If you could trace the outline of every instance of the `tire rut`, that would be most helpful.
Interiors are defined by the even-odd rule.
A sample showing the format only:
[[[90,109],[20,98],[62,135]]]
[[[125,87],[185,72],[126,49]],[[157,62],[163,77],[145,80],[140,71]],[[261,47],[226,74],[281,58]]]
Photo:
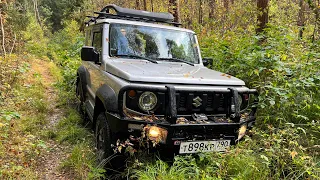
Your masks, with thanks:
[[[62,144],[51,139],[46,141],[47,151],[41,154],[37,161],[37,167],[36,171],[39,179],[49,180],[53,179],[58,180],[74,179],[74,177],[69,173],[59,168],[60,164],[67,158],[71,148],[66,145]],[[65,114],[64,110],[57,106],[58,102],[58,93],[57,89],[53,86],[56,81],[55,77],[50,73],[49,66],[49,62],[43,61],[35,61],[32,65],[33,68],[37,69],[41,75],[44,82],[42,82],[46,89],[45,92],[49,106],[50,113],[46,117],[47,124],[44,128],[50,131],[55,131],[55,127],[59,122],[63,117],[64,119]]]

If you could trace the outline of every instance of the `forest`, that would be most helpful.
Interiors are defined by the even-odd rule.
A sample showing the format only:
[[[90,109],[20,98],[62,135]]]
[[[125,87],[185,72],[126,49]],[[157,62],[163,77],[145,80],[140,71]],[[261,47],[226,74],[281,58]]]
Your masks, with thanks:
[[[0,5],[0,144],[0,179],[111,179],[115,178],[136,179],[254,179],[320,179],[320,9],[320,0],[314,0],[53,0],[1,0]],[[194,155],[176,156],[171,164],[162,160],[157,155],[140,152],[131,154],[126,164],[126,170],[110,176],[101,164],[97,165],[93,133],[86,125],[76,109],[77,99],[75,95],[76,72],[81,63],[80,52],[85,40],[84,32],[86,16],[92,16],[94,11],[99,11],[108,4],[115,4],[122,7],[155,12],[169,12],[173,14],[176,22],[182,23],[182,27],[195,31],[199,41],[202,57],[209,57],[213,59],[207,67],[245,80],[247,87],[257,89],[259,93],[259,102],[255,126],[239,144],[233,146],[224,153],[214,152]]]

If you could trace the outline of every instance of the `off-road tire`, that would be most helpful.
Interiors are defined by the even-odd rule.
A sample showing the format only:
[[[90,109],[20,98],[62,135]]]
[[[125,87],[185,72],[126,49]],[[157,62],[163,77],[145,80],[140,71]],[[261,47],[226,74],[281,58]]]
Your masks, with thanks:
[[[107,169],[107,174],[110,175],[114,176],[120,171],[124,169],[126,157],[122,154],[118,153],[115,153],[111,144],[116,142],[116,141],[112,139],[112,132],[109,125],[104,112],[101,112],[98,116],[96,121],[95,132],[96,147],[97,151],[97,156],[98,166]]]
[[[78,100],[76,107],[76,108],[80,115],[83,121],[82,121],[84,126],[86,126],[90,128],[92,126],[89,119],[85,109],[85,94],[83,90],[83,85],[81,79],[79,78],[77,82],[76,91],[77,98]]]
[[[105,115],[104,112],[101,112],[98,116],[96,121],[95,132],[96,147],[97,149],[98,161],[99,163],[103,163],[104,160],[113,154],[113,151],[111,147],[111,132]]]

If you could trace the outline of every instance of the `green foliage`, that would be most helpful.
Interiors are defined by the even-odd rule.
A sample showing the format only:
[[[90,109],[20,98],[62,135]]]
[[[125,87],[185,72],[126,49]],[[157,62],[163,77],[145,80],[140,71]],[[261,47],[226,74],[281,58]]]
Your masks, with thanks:
[[[300,123],[309,123],[319,118],[319,95],[318,93],[320,81],[319,70],[319,63],[320,53],[313,48],[311,44],[301,45],[293,33],[286,28],[282,27],[274,27],[270,26],[267,37],[263,42],[259,44],[262,37],[247,35],[242,35],[230,33],[228,38],[220,38],[216,35],[203,39],[203,54],[214,58],[211,68],[231,74],[244,80],[249,87],[254,87],[258,89],[260,94],[260,102],[259,115],[261,123],[265,123],[279,125],[287,122]]]
[[[47,146],[45,142],[39,139],[36,135],[41,134],[44,126],[47,125],[47,114],[49,110],[47,102],[45,99],[44,90],[46,87],[41,76],[37,70],[33,69],[35,71],[30,71],[30,65],[26,58],[21,58],[19,62],[22,64],[22,69],[17,68],[17,73],[14,73],[16,80],[10,84],[10,88],[7,92],[8,96],[1,101],[0,120],[0,129],[1,133],[0,138],[1,139],[0,146],[0,175],[2,179],[35,179],[38,177],[30,166],[33,166],[33,162],[42,152],[47,150]],[[7,61],[9,67],[15,65],[9,63],[17,62],[16,61]],[[5,77],[6,83],[11,81],[7,81],[12,77]],[[16,55],[9,58],[17,57]],[[28,64],[26,68],[24,64]]]
[[[60,142],[68,141],[70,144],[76,144],[90,138],[91,136],[90,134],[85,128],[81,127],[81,121],[82,121],[78,113],[74,110],[70,109],[68,112],[68,116],[65,118],[60,120],[57,126],[57,140]]]
[[[70,145],[74,145],[71,153],[66,160],[62,161],[60,166],[61,170],[67,170],[73,172],[77,178],[82,179],[96,179],[104,177],[105,170],[97,166],[96,162],[96,158],[93,146],[95,144],[91,141],[93,140],[92,134],[88,130],[83,127],[81,127],[82,121],[78,113],[73,109],[69,109],[67,112],[68,116],[58,122],[56,129],[56,133],[52,136],[60,142],[66,142]]]
[[[62,29],[65,27],[63,23],[65,21],[69,20],[72,15],[73,12],[78,11],[82,7],[83,1],[84,0],[62,0],[56,1],[46,0],[42,0],[43,5],[40,10],[41,10],[41,14],[43,15],[46,20],[46,22],[47,26],[52,27],[52,31],[54,32]]]
[[[130,178],[147,179],[319,179],[320,175],[319,153],[320,135],[320,96],[319,92],[320,78],[320,51],[320,41],[311,43],[310,39],[316,31],[314,13],[317,9],[311,0],[307,1],[311,9],[306,15],[303,39],[297,39],[299,27],[295,26],[300,6],[295,2],[288,0],[280,1],[270,0],[269,13],[269,27],[263,37],[255,35],[256,17],[256,2],[251,0],[233,1],[225,8],[224,1],[217,1],[214,7],[207,6],[209,1],[201,1],[203,6],[199,6],[200,1],[183,1],[180,8],[183,25],[197,31],[200,42],[203,56],[215,58],[210,68],[242,78],[249,87],[258,89],[260,96],[257,124],[252,139],[248,137],[242,142],[225,153],[208,153],[191,156],[177,156],[172,165],[157,159],[142,162],[141,157],[126,170]],[[84,39],[79,29],[83,28],[83,17],[85,13],[80,7],[94,11],[109,3],[120,3],[128,7],[134,6],[134,2],[109,0],[102,3],[83,0],[68,1],[64,0],[53,1],[47,0],[40,1],[40,18],[47,26],[40,25],[34,16],[34,7],[28,1],[19,0],[5,7],[4,19],[9,21],[5,25],[7,47],[11,46],[14,32],[18,34],[18,40],[22,38],[26,53],[0,58],[0,103],[1,107],[0,118],[0,158],[10,162],[1,166],[0,176],[6,178],[32,179],[36,177],[30,168],[26,168],[23,163],[37,158],[42,150],[46,148],[46,143],[33,135],[38,135],[54,139],[74,147],[70,155],[62,164],[61,168],[71,171],[80,179],[97,179],[103,176],[104,170],[96,167],[93,149],[92,135],[82,126],[79,115],[73,110],[69,110],[67,106],[75,99],[74,94],[76,71],[80,63],[79,53]],[[67,109],[67,116],[61,120],[55,128],[47,130],[40,129],[47,124],[46,115],[50,112],[49,103],[45,96],[45,79],[38,72],[26,77],[35,81],[19,85],[19,80],[23,78],[30,66],[24,59],[29,54],[50,60],[59,66],[60,70],[53,66],[47,68],[58,80],[56,84],[60,91],[60,106]],[[167,3],[155,0],[154,11],[167,11]],[[179,57],[185,56],[177,45],[174,53]],[[15,102],[8,103],[7,99],[12,97]],[[17,151],[25,157],[16,156]],[[212,8],[213,17],[208,16]],[[8,26],[15,31],[7,31]],[[148,9],[152,8],[149,0]],[[14,109],[9,105],[15,104]],[[48,33],[48,29],[55,33]]]
[[[27,16],[29,20],[29,22],[23,34],[23,37],[26,42],[25,43],[25,47],[28,52],[39,57],[46,56],[47,50],[48,39],[43,29],[41,28],[44,28],[40,26],[36,20],[31,14],[27,14]]]
[[[78,31],[78,25],[76,21],[69,21],[65,23],[65,28],[55,33],[54,37],[53,37],[48,45],[50,52],[47,56],[51,59],[62,68],[62,76],[63,80],[57,85],[63,89],[64,91],[69,92],[74,90],[76,79],[76,70],[80,65],[81,61],[79,52],[83,45],[84,39],[83,35]]]
[[[12,88],[17,84],[15,83],[19,83],[19,79],[22,75],[24,73],[29,70],[30,65],[26,62],[24,57],[15,55],[9,55],[11,56],[4,57],[0,57],[0,106],[2,106],[6,98],[11,95],[12,91]]]
[[[224,153],[202,153],[194,156],[190,155],[186,156],[176,156],[174,162],[171,166],[159,159],[154,163],[150,161],[146,163],[142,163],[137,160],[135,164],[138,168],[131,172],[132,178],[145,179],[276,179],[319,179],[320,171],[320,166],[316,159],[307,155],[307,149],[303,148],[300,144],[307,137],[303,130],[294,127],[285,128],[280,130],[270,127],[268,134],[257,131],[253,139],[247,137],[246,140]]]
[[[82,179],[97,179],[104,178],[104,174],[105,170],[101,168],[97,168],[95,165],[96,163],[95,159],[95,155],[92,149],[93,149],[92,145],[84,142],[76,145],[73,149],[69,157],[61,164],[60,168],[64,170],[70,170],[74,172],[77,178]]]

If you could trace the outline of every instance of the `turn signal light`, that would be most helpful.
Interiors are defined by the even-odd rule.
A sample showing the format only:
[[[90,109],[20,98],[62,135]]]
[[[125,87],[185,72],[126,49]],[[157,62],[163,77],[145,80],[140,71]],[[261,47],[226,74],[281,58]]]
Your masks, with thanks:
[[[136,96],[136,91],[135,90],[131,90],[128,92],[128,96],[131,98],[137,97]]]

